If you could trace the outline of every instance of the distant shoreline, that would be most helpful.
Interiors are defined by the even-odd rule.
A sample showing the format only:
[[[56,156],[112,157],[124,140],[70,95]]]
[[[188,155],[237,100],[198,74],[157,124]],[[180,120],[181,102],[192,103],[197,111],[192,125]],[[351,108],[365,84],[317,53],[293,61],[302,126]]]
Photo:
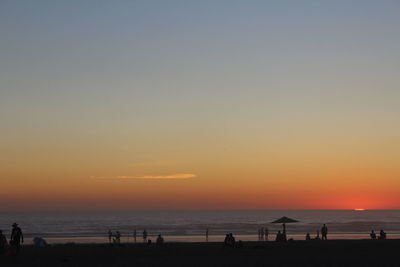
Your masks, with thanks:
[[[82,236],[60,237],[46,237],[46,235],[38,235],[43,238],[50,244],[64,244],[68,243],[83,244],[107,244],[109,239],[105,236]],[[163,235],[165,242],[170,243],[214,243],[223,242],[225,235],[210,235],[207,242],[205,235]],[[333,233],[328,235],[329,240],[370,240],[369,233]],[[266,240],[260,240],[259,242],[257,235],[237,235],[233,234],[237,240],[241,240],[245,242],[257,242],[259,243],[266,242]],[[126,235],[122,235],[121,240],[121,244],[144,244],[143,240],[141,236],[137,238],[135,243],[132,236],[127,237]],[[288,233],[288,238],[292,238],[296,241],[301,241],[305,240],[305,234],[292,234]],[[400,233],[389,232],[387,238],[393,240],[400,239]],[[30,236],[25,238],[26,244],[31,244],[33,237]],[[153,241],[154,241],[158,234],[151,234],[147,237]],[[275,239],[276,233],[270,234],[269,241],[274,241]],[[315,238],[315,234],[311,232],[311,238]]]

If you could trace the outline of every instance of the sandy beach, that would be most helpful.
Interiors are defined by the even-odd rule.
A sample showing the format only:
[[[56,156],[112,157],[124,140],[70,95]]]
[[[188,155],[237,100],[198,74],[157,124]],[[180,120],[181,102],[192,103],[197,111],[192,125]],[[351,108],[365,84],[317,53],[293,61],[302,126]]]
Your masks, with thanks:
[[[317,241],[296,241],[284,243],[268,242],[244,242],[242,248],[233,248],[223,247],[221,243],[166,243],[161,247],[154,245],[149,246],[144,244],[123,244],[118,247],[105,244],[78,244],[54,245],[44,248],[39,248],[28,245],[24,246],[18,258],[14,259],[4,255],[0,257],[0,266],[400,266],[398,251],[400,247],[400,240],[339,240]]]

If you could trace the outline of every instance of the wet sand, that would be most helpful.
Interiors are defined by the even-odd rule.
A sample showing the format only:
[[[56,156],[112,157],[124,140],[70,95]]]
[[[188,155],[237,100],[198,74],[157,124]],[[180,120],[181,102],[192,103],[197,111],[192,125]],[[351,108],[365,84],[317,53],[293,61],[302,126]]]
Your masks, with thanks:
[[[244,242],[242,248],[224,248],[221,243],[167,243],[160,247],[154,245],[148,246],[144,244],[123,244],[119,247],[102,244],[54,245],[44,248],[36,248],[32,246],[23,246],[21,253],[15,260],[7,256],[0,256],[0,266],[400,266],[400,240],[395,240],[339,240],[317,241],[295,241],[286,243],[264,242]]]

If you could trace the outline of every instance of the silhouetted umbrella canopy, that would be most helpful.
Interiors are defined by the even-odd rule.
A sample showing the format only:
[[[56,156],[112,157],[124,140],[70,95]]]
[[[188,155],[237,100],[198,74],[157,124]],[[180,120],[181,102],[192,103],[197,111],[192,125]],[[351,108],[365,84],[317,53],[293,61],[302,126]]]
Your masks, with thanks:
[[[299,222],[299,221],[289,218],[285,216],[283,217],[281,217],[281,218],[274,221],[271,223],[292,223]]]

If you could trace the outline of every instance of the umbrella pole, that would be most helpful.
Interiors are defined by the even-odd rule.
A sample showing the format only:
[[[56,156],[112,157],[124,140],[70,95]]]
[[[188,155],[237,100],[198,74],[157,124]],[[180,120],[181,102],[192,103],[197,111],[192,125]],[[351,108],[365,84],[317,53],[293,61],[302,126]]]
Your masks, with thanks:
[[[284,222],[282,226],[283,226],[283,233],[284,241],[287,241],[286,229],[286,225]]]

